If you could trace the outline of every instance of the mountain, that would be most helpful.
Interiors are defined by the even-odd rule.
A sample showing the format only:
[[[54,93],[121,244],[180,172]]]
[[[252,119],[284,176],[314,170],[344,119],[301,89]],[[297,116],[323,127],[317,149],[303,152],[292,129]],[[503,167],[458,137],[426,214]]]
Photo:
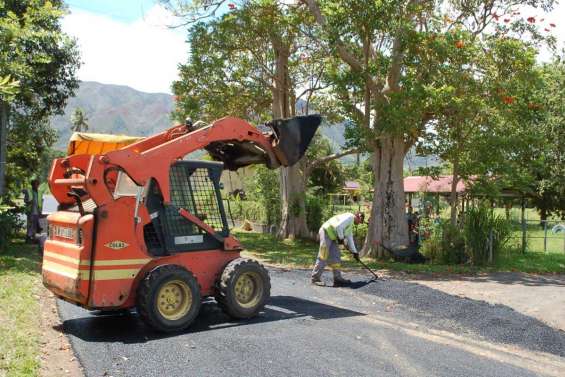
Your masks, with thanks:
[[[174,100],[172,95],[163,93],[145,93],[126,86],[104,84],[96,82],[82,81],[74,97],[70,98],[63,115],[53,117],[51,122],[52,126],[57,132],[59,137],[55,147],[64,151],[71,134],[71,117],[77,107],[82,109],[88,119],[89,128],[88,132],[116,134],[123,134],[135,136],[147,136],[165,130],[173,125],[171,114],[174,108]],[[321,133],[330,140],[336,151],[344,147],[345,143],[344,133],[345,127],[343,123],[332,125],[325,125],[320,128]],[[413,156],[406,159],[404,167],[414,169],[420,166],[438,165],[438,159]],[[345,163],[355,163],[355,156],[346,156],[341,160]]]
[[[173,98],[170,94],[158,93],[144,93],[126,86],[104,84],[93,82],[83,81],[74,97],[69,100],[63,115],[53,117],[51,124],[57,132],[59,137],[56,147],[64,150],[71,133],[71,117],[77,107],[82,108],[88,120],[89,128],[88,132],[119,134],[147,136],[171,127],[172,123],[170,116],[174,106]]]

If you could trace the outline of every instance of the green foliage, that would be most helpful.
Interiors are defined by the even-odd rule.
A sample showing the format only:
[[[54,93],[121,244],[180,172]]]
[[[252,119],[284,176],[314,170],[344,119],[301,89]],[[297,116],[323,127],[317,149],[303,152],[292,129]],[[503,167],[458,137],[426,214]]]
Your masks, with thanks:
[[[50,162],[47,161],[52,153],[49,147],[56,140],[56,134],[46,121],[39,121],[36,123],[30,123],[27,117],[14,112],[11,117],[11,125],[8,137],[7,169],[6,184],[8,193],[13,197],[18,195],[22,187],[26,187],[31,179],[36,178],[41,178],[50,167]]]
[[[4,100],[7,101],[14,97],[18,92],[19,86],[19,82],[11,79],[10,75],[3,77],[0,76],[0,100]]]
[[[430,259],[432,263],[443,264],[459,264],[463,263],[467,260],[467,256],[465,254],[465,240],[461,231],[458,227],[451,225],[448,221],[433,228],[431,235],[431,237],[423,241],[420,251],[425,256]]]
[[[344,183],[345,179],[343,167],[339,160],[335,159],[313,167],[310,172],[309,179],[307,183],[308,187],[315,189],[320,194],[325,194],[340,190]],[[325,157],[334,153],[331,145],[329,139],[321,135],[319,130],[315,135],[306,153],[306,160],[309,162],[315,161],[321,158]]]
[[[479,266],[487,264],[489,259],[489,245],[492,249],[493,260],[495,261],[503,249],[511,234],[511,230],[509,222],[502,216],[496,215],[492,209],[486,206],[482,205],[481,206],[469,208],[465,214],[464,227],[464,234],[466,247],[466,251],[470,257],[472,263]]]
[[[254,173],[250,181],[246,183],[247,191],[247,202],[255,203],[247,206],[257,213],[264,213],[264,222],[269,225],[276,225],[280,223],[281,215],[281,204],[278,171],[271,170],[262,165],[254,167]],[[247,219],[252,219],[252,215]]]
[[[320,195],[315,192],[309,192],[306,197],[306,217],[308,228],[310,231],[317,234],[318,231],[322,224],[332,215],[330,212],[331,208],[330,204],[327,199],[327,196]]]
[[[3,89],[0,99],[0,104],[6,102],[9,116],[8,129],[7,183],[8,195],[13,197],[19,193],[19,188],[38,171],[42,155],[55,140],[55,135],[47,123],[51,115],[61,113],[68,97],[72,95],[78,86],[76,72],[80,64],[78,48],[74,40],[62,32],[60,22],[66,11],[65,5],[60,1],[21,0],[23,1],[0,1],[0,78],[10,77],[8,96]],[[4,107],[0,105],[0,111],[4,111]]]
[[[13,206],[4,205],[0,198],[0,251],[4,250],[7,245],[17,232],[21,225],[19,221],[17,216],[17,212]]]

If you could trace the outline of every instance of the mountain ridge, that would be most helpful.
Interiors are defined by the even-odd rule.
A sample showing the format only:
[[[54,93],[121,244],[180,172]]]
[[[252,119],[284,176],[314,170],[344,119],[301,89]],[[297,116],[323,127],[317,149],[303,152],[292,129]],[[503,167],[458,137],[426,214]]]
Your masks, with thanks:
[[[71,118],[76,108],[81,108],[85,114],[90,127],[88,132],[98,133],[123,134],[134,136],[148,136],[162,131],[174,125],[171,116],[174,106],[174,96],[166,93],[146,93],[124,85],[107,84],[91,81],[82,81],[74,97],[70,98],[65,108],[63,115],[54,116],[51,120],[52,127],[57,131],[58,139],[55,145],[56,149],[64,150],[71,135]],[[336,151],[343,149],[345,142],[344,132],[345,128],[344,123],[320,127],[321,134],[328,138]],[[411,161],[405,161],[405,167],[425,166],[430,164],[437,165],[437,161],[428,162],[429,158],[417,157],[412,157]],[[355,156],[346,156],[341,160],[345,163],[355,163]]]

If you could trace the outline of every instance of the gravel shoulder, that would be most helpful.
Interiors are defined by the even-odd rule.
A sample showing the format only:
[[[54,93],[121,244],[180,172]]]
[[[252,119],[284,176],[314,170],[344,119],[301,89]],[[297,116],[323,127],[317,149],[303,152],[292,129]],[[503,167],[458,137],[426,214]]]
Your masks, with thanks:
[[[456,296],[483,301],[495,305],[504,305],[524,315],[535,318],[552,327],[565,331],[565,275],[539,275],[510,272],[508,273],[500,273],[480,274],[476,276],[460,276],[428,277],[422,276],[415,278],[407,278],[406,280],[412,282]]]

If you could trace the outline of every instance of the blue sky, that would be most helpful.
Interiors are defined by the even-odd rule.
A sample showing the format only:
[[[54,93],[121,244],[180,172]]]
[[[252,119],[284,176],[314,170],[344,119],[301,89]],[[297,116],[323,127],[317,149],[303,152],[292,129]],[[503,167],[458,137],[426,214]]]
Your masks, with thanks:
[[[97,0],[93,1],[85,0],[70,0],[65,2],[72,10],[74,9],[107,16],[117,21],[126,22],[131,22],[143,17],[144,13],[150,10],[155,5],[156,1],[154,0]]]
[[[108,84],[125,85],[144,92],[158,92],[171,93],[171,83],[178,78],[178,65],[188,60],[188,46],[186,42],[187,30],[182,28],[172,29],[167,26],[178,23],[171,14],[153,0],[97,0],[93,1],[79,0],[67,0],[70,12],[63,20],[62,25],[64,31],[77,39],[81,53],[82,65],[78,74],[82,81],[95,81]]]

